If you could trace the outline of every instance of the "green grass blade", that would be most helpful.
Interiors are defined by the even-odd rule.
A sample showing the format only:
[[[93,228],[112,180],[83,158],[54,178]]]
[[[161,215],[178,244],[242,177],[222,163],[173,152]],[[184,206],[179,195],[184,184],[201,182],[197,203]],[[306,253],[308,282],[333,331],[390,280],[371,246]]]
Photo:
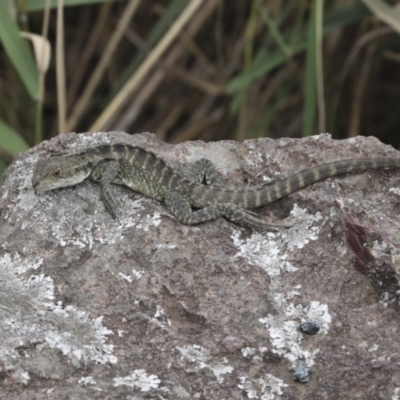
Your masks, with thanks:
[[[13,156],[21,152],[25,151],[29,149],[28,145],[22,137],[8,125],[0,119],[0,146],[6,151]]]
[[[64,6],[68,7],[69,6],[84,6],[82,5],[101,3],[116,1],[122,1],[120,0],[64,0]],[[44,9],[45,5],[45,0],[27,0],[26,9],[28,12],[33,11],[40,11]],[[57,4],[58,0],[51,0],[50,5],[51,9],[57,7]]]
[[[258,10],[261,16],[264,23],[268,28],[268,30],[271,36],[275,41],[283,53],[289,58],[291,51],[285,40],[283,36],[280,32],[278,27],[274,20],[269,15],[266,8],[265,9],[260,1],[258,4],[259,6]]]
[[[254,62],[250,68],[238,76],[234,78],[228,83],[227,88],[228,93],[233,93],[244,89],[256,79],[267,73],[272,69],[280,65],[286,61],[288,57],[293,56],[306,49],[306,42],[304,36],[304,32],[296,32],[296,37],[298,38],[295,42],[294,48],[291,48],[291,53],[286,55],[280,51],[276,53],[267,55],[264,51],[262,62],[258,63]],[[357,21],[370,14],[367,8],[361,3],[355,3],[350,6],[337,8],[328,12],[324,17],[324,23],[323,30],[324,34],[328,33],[335,29]],[[290,46],[294,46],[292,42]],[[289,36],[294,36],[290,34]]]
[[[323,24],[323,16],[324,0],[319,0],[316,4],[315,36],[316,40],[315,46],[316,56],[316,73],[317,91],[318,113],[318,124],[319,132],[326,132],[326,123],[325,88],[325,84],[323,62],[323,34],[322,30]]]
[[[271,55],[264,54],[259,62],[255,62],[248,70],[237,77],[231,80],[227,87],[228,93],[232,93],[236,91],[241,90],[250,84],[254,80],[262,76],[271,70],[280,65],[287,59],[287,55],[286,55],[280,51]],[[300,52],[305,49],[306,44],[307,43],[303,42],[298,44],[292,51],[291,56]]]
[[[317,16],[316,9],[317,7],[316,2],[321,0],[313,0],[310,18],[308,24],[308,35],[306,57],[306,64],[304,92],[303,126],[302,131],[302,136],[309,136],[314,133],[316,110],[316,100],[317,80],[316,57],[316,30]]]
[[[38,73],[33,56],[26,41],[20,37],[18,28],[11,16],[4,1],[0,1],[0,40],[2,43],[6,53],[15,69],[16,69],[28,92],[33,99],[36,99],[38,90]]]

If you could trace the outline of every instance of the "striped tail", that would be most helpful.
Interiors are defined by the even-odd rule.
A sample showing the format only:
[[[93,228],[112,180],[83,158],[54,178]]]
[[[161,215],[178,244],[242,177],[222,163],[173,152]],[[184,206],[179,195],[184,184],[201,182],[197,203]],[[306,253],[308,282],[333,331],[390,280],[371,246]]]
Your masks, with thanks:
[[[342,160],[320,165],[307,169],[301,171],[287,178],[275,182],[260,189],[259,201],[249,202],[248,207],[251,208],[271,203],[306,186],[327,178],[342,174],[363,172],[369,170],[388,168],[400,168],[400,158],[362,158],[358,159],[352,159]]]
[[[361,158],[359,159],[352,159],[342,160],[320,165],[300,171],[287,178],[264,185],[260,187],[248,187],[240,189],[222,189],[211,186],[206,187],[202,185],[191,183],[191,191],[193,194],[191,201],[192,205],[199,208],[220,203],[231,203],[245,209],[251,209],[271,203],[302,188],[321,180],[341,174],[363,172],[369,170],[388,168],[400,168],[400,158]]]

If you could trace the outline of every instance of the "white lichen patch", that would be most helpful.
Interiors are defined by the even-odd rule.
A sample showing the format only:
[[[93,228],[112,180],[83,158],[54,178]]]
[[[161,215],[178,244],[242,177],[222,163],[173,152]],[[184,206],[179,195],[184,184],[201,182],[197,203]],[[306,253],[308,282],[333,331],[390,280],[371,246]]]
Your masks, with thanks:
[[[14,374],[14,378],[18,381],[19,381],[24,384],[27,385],[30,379],[29,373],[25,371],[23,371],[19,370],[21,371],[16,371]]]
[[[234,243],[239,251],[234,257],[244,257],[250,265],[259,265],[271,277],[279,275],[284,271],[295,271],[296,269],[293,265],[286,261],[287,255],[282,252],[280,246],[279,239],[275,233],[267,233],[267,240],[262,234],[254,233],[244,241],[240,238],[241,234],[239,230],[234,230],[232,237]]]
[[[320,229],[320,224],[315,224],[323,220],[322,215],[318,212],[315,214],[309,214],[306,209],[302,209],[295,203],[290,214],[294,224],[290,229],[282,231],[282,238],[287,244],[287,250],[292,251],[296,248],[301,249],[311,241],[317,240]]]
[[[156,311],[154,316],[151,320],[161,327],[165,327],[166,325],[171,326],[171,320],[169,319],[167,314],[161,306],[157,305],[156,307]]]
[[[254,348],[248,347],[244,347],[246,348],[242,348],[241,350],[243,357],[249,359],[254,355],[255,355],[257,350]]]
[[[261,362],[263,358],[263,354],[268,350],[266,347],[259,347],[258,349],[249,347],[246,347],[241,349],[241,354],[242,352],[243,357],[254,362]]]
[[[246,164],[252,167],[256,167],[262,164],[263,162],[264,155],[259,151],[254,149],[249,146],[249,151],[247,155],[248,156],[244,156],[244,161],[245,159]]]
[[[287,303],[280,308],[281,313],[277,315],[267,315],[269,316],[258,320],[264,324],[268,331],[271,339],[272,347],[271,351],[286,358],[293,363],[298,359],[303,359],[310,368],[314,363],[314,359],[319,350],[317,349],[311,351],[302,348],[301,344],[303,337],[298,328],[301,323],[307,321],[317,322],[321,328],[320,332],[326,334],[328,330],[331,320],[327,306],[318,302],[312,302],[309,306],[305,307],[299,305],[295,306],[291,303]]]
[[[249,399],[271,400],[275,399],[276,395],[283,395],[282,388],[289,386],[284,383],[281,379],[277,378],[270,374],[266,374],[263,378],[249,380],[245,377],[240,377],[241,383],[237,386],[244,391]]]
[[[136,279],[139,280],[143,275],[145,271],[141,270],[142,271],[135,270],[137,269],[132,269],[132,272]]]
[[[124,385],[132,388],[136,387],[140,389],[141,392],[147,392],[153,389],[157,389],[161,382],[157,375],[149,374],[143,369],[138,369],[133,371],[133,373],[127,376],[114,378],[114,386],[120,386]]]
[[[275,306],[276,314],[258,319],[268,330],[272,346],[271,351],[288,359],[293,363],[298,359],[304,359],[309,367],[313,365],[315,356],[320,350],[316,349],[310,350],[302,348],[302,335],[298,328],[301,323],[307,321],[317,322],[321,328],[321,333],[327,333],[331,319],[327,306],[317,301],[312,302],[308,305],[297,305],[293,303],[294,298],[300,294],[299,287],[285,293],[282,289],[284,285],[283,274],[294,273],[297,269],[287,260],[290,253],[299,249],[304,250],[308,243],[317,240],[322,219],[320,213],[313,215],[302,209],[295,204],[291,213],[294,225],[289,229],[263,235],[255,233],[249,238],[242,240],[239,231],[234,231],[232,238],[239,251],[234,257],[242,257],[251,265],[256,265],[262,268],[269,276],[271,281],[268,293],[269,298]]]
[[[378,350],[379,346],[377,344],[373,344],[375,345],[371,345],[373,346],[367,350],[370,352],[374,352]]]
[[[155,226],[156,227],[160,225],[161,223],[160,213],[156,213],[155,212],[153,216],[148,215],[139,222],[136,226],[137,229],[141,229],[144,231],[148,231],[151,226]]]
[[[19,188],[17,197],[12,205],[10,205],[4,217],[7,219],[12,215],[17,217],[16,221],[24,221],[27,212],[30,212],[37,202],[37,197],[32,189],[31,176],[26,170],[26,162],[21,160],[14,160],[14,167],[16,171],[15,178],[13,179],[6,180],[1,187],[2,198],[10,198],[9,188],[14,191],[16,186]],[[19,207],[16,211],[15,207]]]
[[[130,283],[132,283],[133,280],[131,276],[130,275],[126,275],[121,272],[120,271],[118,275],[122,277],[121,278],[129,282]]]
[[[47,343],[48,347],[60,349],[64,355],[98,363],[117,362],[116,357],[112,355],[113,346],[105,343],[107,335],[113,333],[102,325],[101,318],[92,319],[85,313],[78,310],[72,306],[62,308],[61,303],[54,304],[54,283],[51,277],[42,274],[32,275],[24,279],[19,276],[20,272],[27,271],[41,264],[41,260],[37,258],[32,258],[31,263],[29,258],[23,259],[19,254],[6,254],[0,257],[0,327],[0,360],[6,363],[11,361],[18,364],[19,355],[14,349],[18,346],[24,346],[35,343]]]
[[[6,253],[0,260],[0,268],[11,264],[15,266],[15,273],[22,274],[26,272],[31,269],[36,270],[43,264],[43,260],[37,256],[27,256],[23,257],[17,252],[12,255],[10,253]]]
[[[389,247],[387,242],[383,241],[373,240],[372,243],[372,250],[375,252],[383,252]]]
[[[160,243],[155,246],[155,249],[159,250],[170,249],[176,249],[177,247],[177,245],[175,244],[170,244]]]
[[[51,236],[58,241],[59,245],[63,247],[68,246],[74,246],[92,249],[94,243],[108,244],[113,245],[123,240],[124,232],[129,228],[134,227],[142,230],[147,231],[152,227],[157,226],[161,223],[160,214],[156,212],[154,215],[142,215],[139,211],[143,209],[143,197],[135,200],[128,199],[128,193],[123,193],[119,199],[120,203],[126,204],[126,207],[129,211],[130,215],[123,215],[117,220],[112,220],[104,208],[102,204],[98,204],[102,209],[95,209],[93,215],[85,213],[82,208],[82,204],[71,199],[72,194],[66,188],[61,201],[69,204],[61,207],[54,205],[48,213],[38,212],[34,211],[31,218],[27,219],[23,224],[21,229],[26,229],[34,227],[41,235],[51,231]],[[57,193],[50,192],[41,194],[41,201],[54,203]],[[80,216],[74,219],[69,218],[70,213]],[[65,207],[69,208],[70,212],[65,214]],[[85,191],[90,192],[90,188],[84,188]],[[85,183],[80,186],[89,185]]]
[[[57,348],[61,350],[64,355],[74,356],[78,359],[85,361],[93,361],[97,363],[103,364],[108,362],[113,363],[117,363],[117,358],[112,355],[113,345],[105,343],[106,336],[114,333],[103,326],[101,322],[103,317],[92,319],[88,317],[87,313],[78,310],[73,306],[61,307],[61,303],[49,309],[58,317],[60,317],[60,323],[69,324],[69,329],[64,331],[54,330],[47,331],[44,338],[51,348]]]
[[[306,210],[300,208],[295,204],[291,214],[295,224],[292,228],[278,232],[269,232],[265,235],[254,233],[250,237],[245,240],[240,239],[241,234],[239,230],[234,230],[232,237],[234,243],[239,251],[234,257],[243,257],[250,264],[259,266],[271,277],[279,275],[284,271],[292,272],[298,269],[287,261],[287,253],[297,248],[301,249],[309,242],[317,239],[320,227],[313,225],[322,219],[322,216],[318,213],[314,215],[308,214]]]
[[[181,354],[181,360],[185,360],[195,365],[199,369],[207,368],[211,370],[217,379],[218,383],[222,383],[224,379],[223,379],[222,375],[229,374],[233,372],[234,368],[228,365],[228,361],[224,356],[221,361],[214,361],[209,351],[198,345],[189,345],[187,346],[179,347],[177,348]]]
[[[97,146],[103,144],[109,144],[111,141],[108,135],[112,135],[112,132],[106,133],[108,132],[91,132],[90,135],[79,135],[79,141],[69,143],[69,147],[68,152],[79,152],[86,148],[93,146]]]
[[[96,383],[96,382],[92,376],[87,376],[85,377],[81,377],[78,381],[78,383],[84,385],[84,386],[91,385],[95,385]]]
[[[389,192],[393,193],[399,196],[400,196],[400,189],[398,188],[393,188],[389,189]]]
[[[393,393],[393,397],[392,395],[391,400],[400,400],[400,386],[399,388],[395,388]]]
[[[4,318],[4,322],[9,320],[13,321],[30,310],[46,306],[51,305],[54,298],[53,292],[54,288],[53,281],[50,277],[46,277],[42,274],[37,275],[33,275],[26,279],[21,279],[17,275],[30,269],[34,269],[43,262],[39,258],[28,259],[30,258],[23,259],[18,253],[10,254],[7,253],[0,258],[0,303],[2,307],[0,310],[0,318]]]

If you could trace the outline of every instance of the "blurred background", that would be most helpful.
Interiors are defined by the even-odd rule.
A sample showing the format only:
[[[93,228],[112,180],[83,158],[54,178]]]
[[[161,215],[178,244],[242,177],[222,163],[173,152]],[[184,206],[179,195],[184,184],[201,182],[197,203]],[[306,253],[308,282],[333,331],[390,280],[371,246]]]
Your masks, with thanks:
[[[400,142],[400,6],[397,1],[371,0],[99,0],[0,0],[0,175],[16,154],[62,132],[77,132],[118,130],[133,133],[150,131],[166,142],[175,143],[188,140],[212,141],[226,139],[242,140],[260,137],[301,137],[328,131],[337,139],[360,135],[372,135],[398,149]]]

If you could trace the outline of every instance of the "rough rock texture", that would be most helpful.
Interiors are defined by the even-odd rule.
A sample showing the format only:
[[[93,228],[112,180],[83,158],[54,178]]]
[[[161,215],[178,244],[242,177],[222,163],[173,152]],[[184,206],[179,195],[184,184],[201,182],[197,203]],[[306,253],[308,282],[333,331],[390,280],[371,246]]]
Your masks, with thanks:
[[[36,196],[30,187],[34,161],[64,148],[78,150],[91,145],[118,141],[141,145],[159,153],[177,168],[205,156],[217,165],[227,186],[234,187],[277,179],[313,165],[344,158],[399,156],[398,152],[372,138],[357,138],[339,142],[322,135],[301,140],[251,140],[241,144],[235,142],[163,144],[150,134],[129,136],[121,132],[92,134],[66,134],[44,143],[17,158],[6,172],[0,200],[0,398],[13,399],[279,399],[400,399],[400,317],[399,294],[400,220],[400,171],[389,170],[337,177],[320,182],[259,210],[261,216],[275,221],[288,217],[296,222],[291,229],[276,233],[256,233],[222,219],[192,227],[180,225],[162,204],[121,187],[114,187],[124,214],[115,222],[105,210],[98,186],[93,182]],[[306,384],[294,381],[292,368],[298,359],[311,370],[311,380]],[[318,323],[320,330],[315,336],[301,332],[297,326],[306,321]]]

